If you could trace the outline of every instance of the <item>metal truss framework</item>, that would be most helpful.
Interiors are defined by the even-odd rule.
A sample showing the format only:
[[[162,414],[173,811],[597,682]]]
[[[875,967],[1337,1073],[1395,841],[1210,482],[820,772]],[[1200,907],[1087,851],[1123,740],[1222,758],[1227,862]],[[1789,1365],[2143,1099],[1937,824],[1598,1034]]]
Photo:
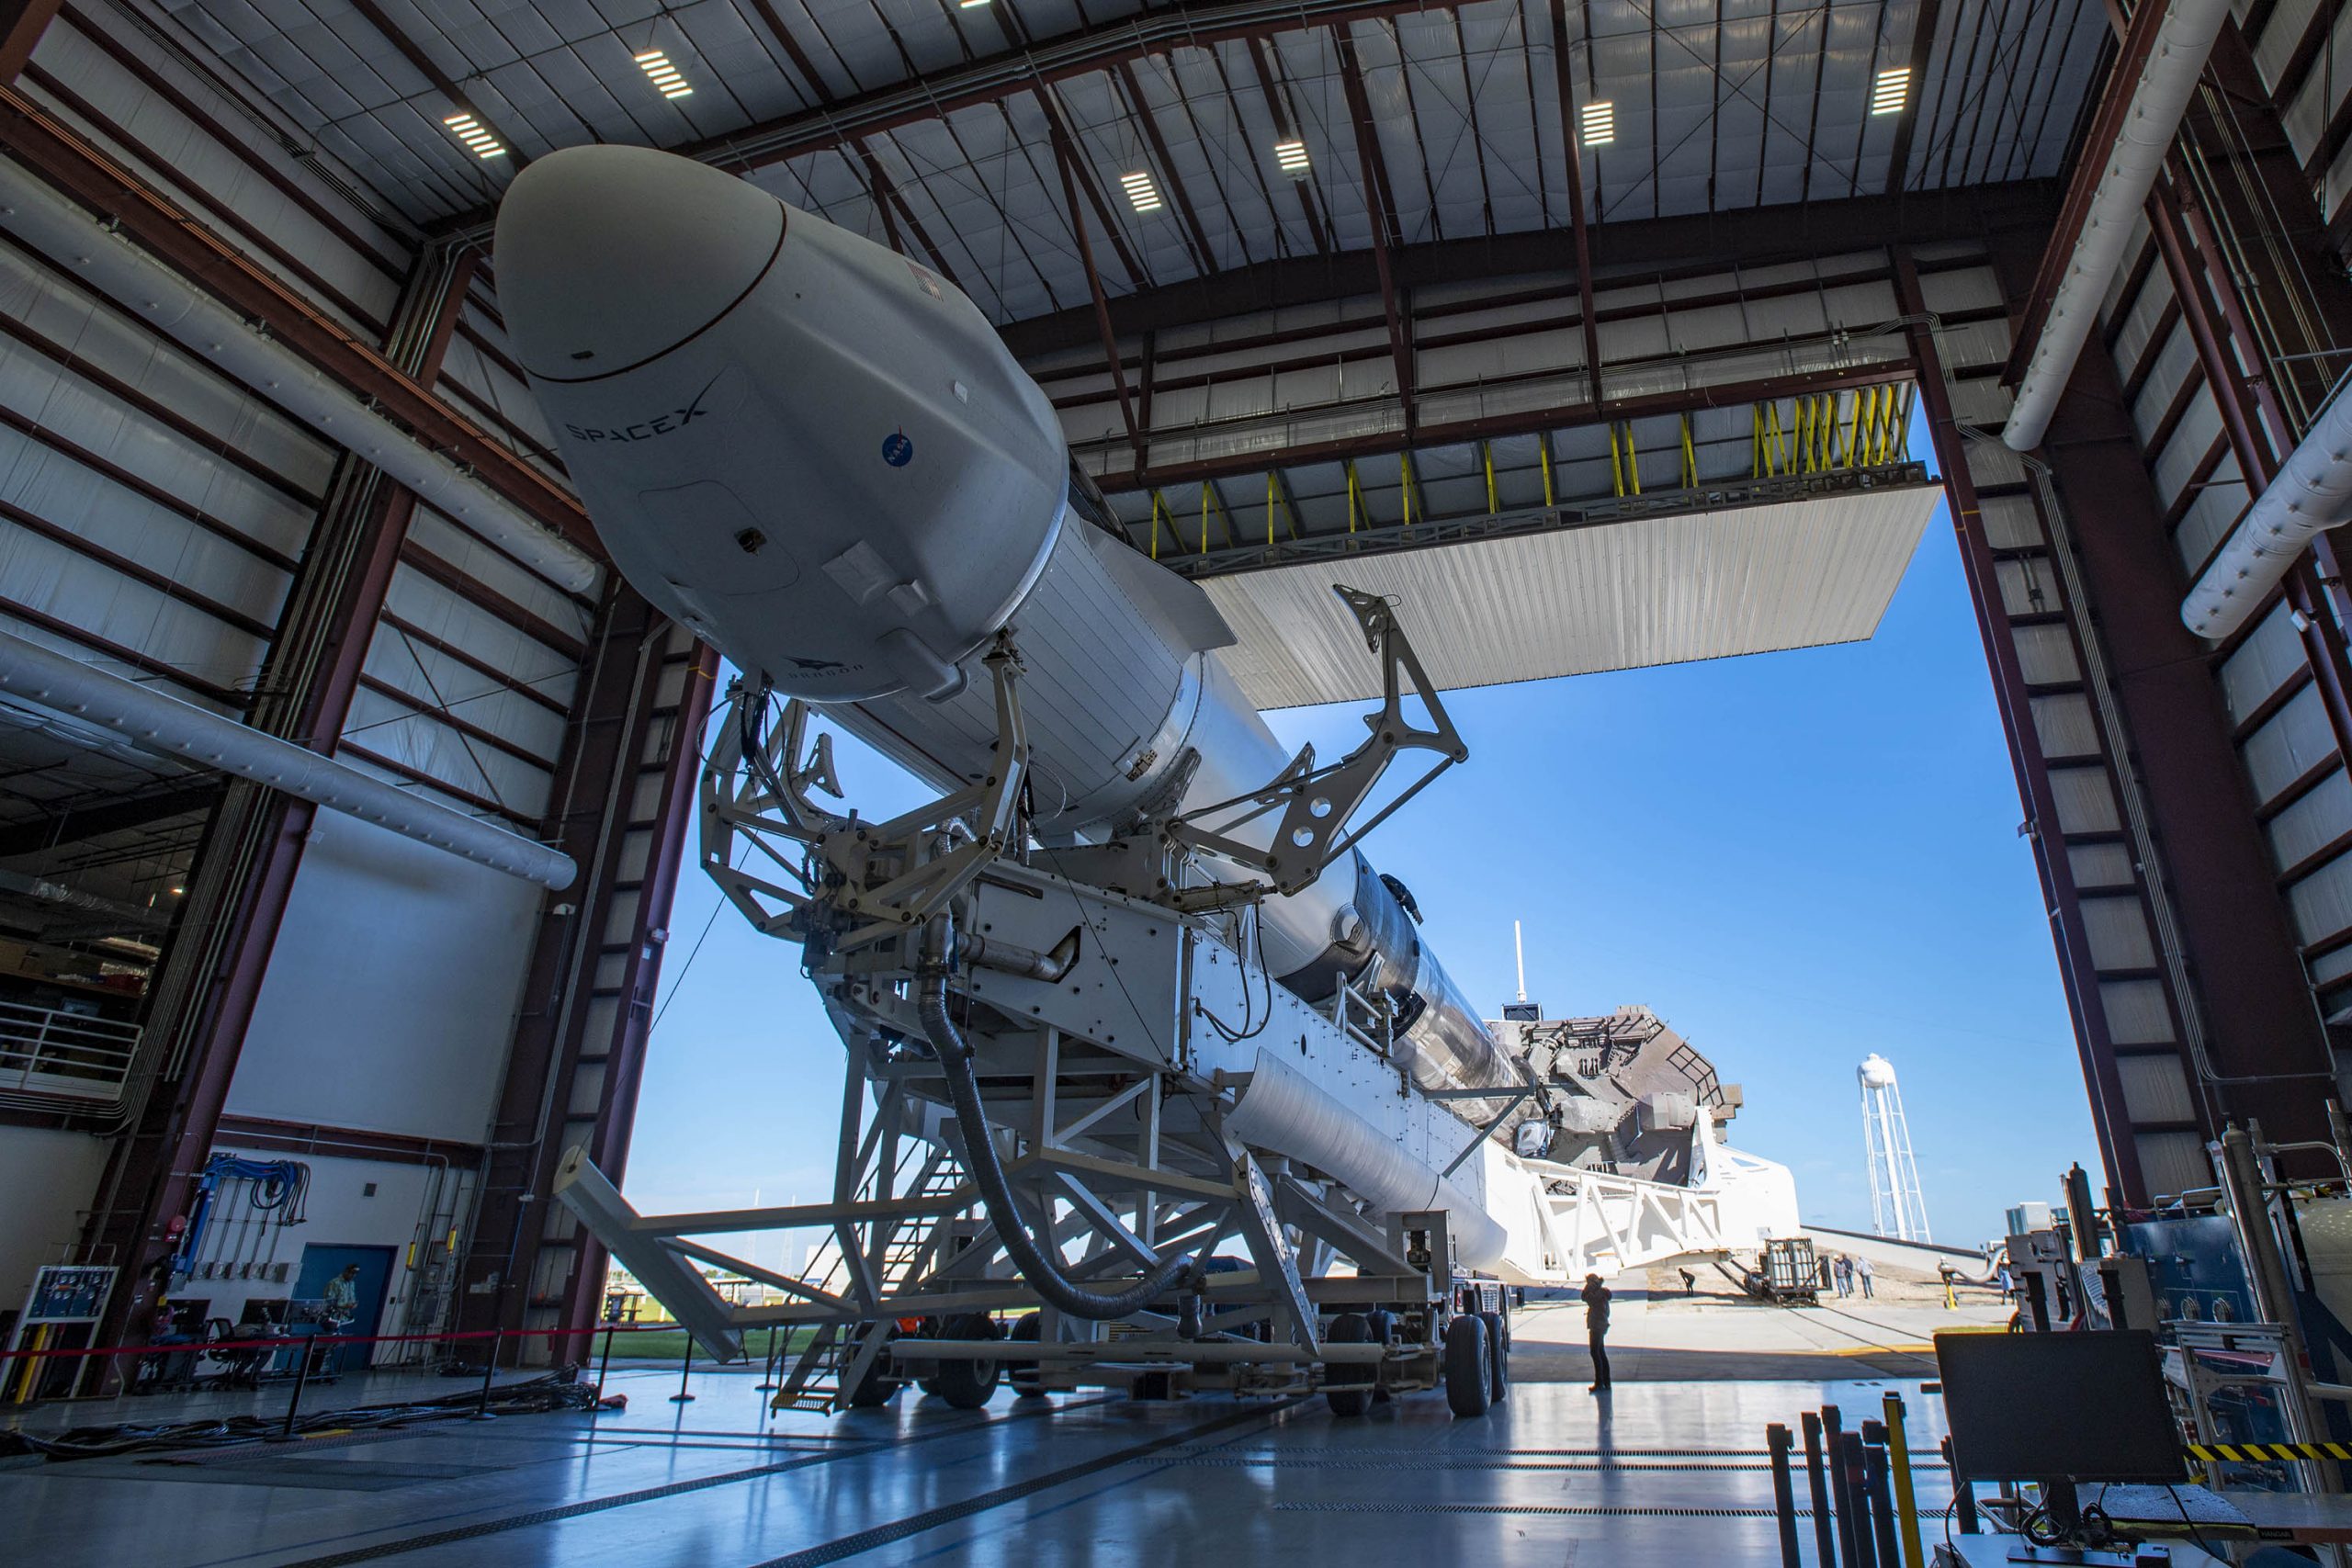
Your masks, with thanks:
[[[907,871],[890,846],[931,844],[950,858],[989,841],[977,830],[956,850],[940,824],[972,808],[967,791],[854,837],[811,810],[802,791],[830,772],[821,748],[801,764],[806,729],[790,719],[764,737],[741,723],[745,693],[705,779],[705,863],[767,934],[807,940],[847,1053],[831,1201],[820,1204],[641,1216],[581,1147],[565,1154],[554,1190],[707,1349],[734,1359],[748,1328],[811,1324],[817,1332],[784,1359],[777,1405],[838,1410],[940,1361],[1012,1359],[1046,1388],[1166,1372],[1258,1392],[1306,1387],[1317,1363],[1326,1388],[1357,1374],[1405,1388],[1436,1381],[1430,1319],[1456,1298],[1444,1211],[1381,1214],[1325,1173],[1249,1143],[1225,1096],[1283,1066],[1261,1046],[1191,1035],[1195,994],[1226,1004],[1262,985],[1283,1039],[1335,1071],[1354,1055],[1389,1058],[1385,1010],[1340,988],[1327,1017],[1239,965],[1218,929],[1231,912],[1190,917],[1019,863],[1008,842],[981,862],[956,861],[951,896],[973,930],[941,975],[977,1050],[986,1150],[976,1148],[940,1057],[899,1043],[919,1037],[908,1001],[911,937],[831,945],[816,938],[831,907],[858,932],[872,917],[899,925],[862,885],[903,886]],[[1703,1111],[1690,1134],[1716,1169],[1700,1190],[1534,1161],[1517,1161],[1540,1274],[1562,1280],[1748,1244],[1754,1222],[1723,1189],[1773,1168],[1716,1146]],[[1204,1270],[1112,1330],[1043,1304],[1023,1338],[1000,1345],[989,1314],[1040,1304],[971,1171],[981,1160],[1003,1169],[1024,1227],[1081,1283],[1155,1270],[1238,1239],[1249,1256],[1227,1271]],[[1516,1095],[1464,1089],[1407,1096],[1453,1156],[1440,1187],[1533,1087]],[[812,1268],[797,1274],[762,1266],[719,1245],[729,1235],[816,1227],[827,1234]],[[1377,1304],[1410,1320],[1396,1342],[1351,1343],[1325,1337],[1331,1315]],[[767,838],[808,849],[830,871],[788,873],[808,893],[739,868]],[[1075,972],[1080,934],[1094,964],[1117,966],[1125,1008],[1088,1019],[1102,970]],[[999,666],[1000,757],[1022,755],[1014,683]],[[729,1303],[710,1274],[766,1286],[783,1299],[762,1306]],[[1436,1103],[1473,1099],[1502,1114],[1459,1123]],[[1041,931],[1066,923],[1074,908],[1079,926],[1048,952]]]

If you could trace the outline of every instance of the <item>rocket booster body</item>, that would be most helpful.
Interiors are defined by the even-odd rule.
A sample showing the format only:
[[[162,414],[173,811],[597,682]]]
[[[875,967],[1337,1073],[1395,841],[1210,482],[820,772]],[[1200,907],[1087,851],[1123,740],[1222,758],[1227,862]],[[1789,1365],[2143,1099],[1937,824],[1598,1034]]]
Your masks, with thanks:
[[[1020,693],[1032,757],[1035,830],[1048,843],[1099,840],[1139,816],[1210,806],[1264,787],[1290,760],[1217,655],[1231,635],[1205,594],[1071,512],[1068,446],[1049,403],[962,292],[920,265],[700,163],[642,150],[595,146],[551,153],[518,176],[500,212],[495,254],[509,334],[616,566],[653,604],[706,636],[752,678],[798,697],[943,790],[972,781],[987,768],[996,718],[976,656],[1010,626],[1025,671]],[[1425,1089],[1498,1088],[1523,1081],[1362,855],[1295,896],[1265,899],[1258,930],[1266,969],[1307,1000],[1326,998],[1342,980],[1398,1002],[1399,1052]]]

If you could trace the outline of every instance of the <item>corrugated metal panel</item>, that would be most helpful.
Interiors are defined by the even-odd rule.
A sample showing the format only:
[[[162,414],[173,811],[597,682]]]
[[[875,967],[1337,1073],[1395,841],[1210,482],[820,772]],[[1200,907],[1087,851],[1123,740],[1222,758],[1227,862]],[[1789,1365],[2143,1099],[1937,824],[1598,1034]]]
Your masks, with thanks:
[[[2145,1055],[2118,1057],[2117,1066],[2128,1119],[2136,1123],[2194,1122],[2196,1117],[2188,1083],[2177,1056]]]
[[[2153,979],[2101,981],[2098,989],[2102,1010],[2107,1014],[2110,1041],[2119,1045],[2165,1043],[2176,1039],[2162,982]]]
[[[2083,898],[2079,906],[2094,964],[2102,971],[2153,968],[2156,961],[2144,911],[2136,897]]]
[[[2194,1132],[2138,1134],[2133,1140],[2144,1183],[2151,1196],[2161,1198],[2213,1186],[2215,1177],[2201,1135]]]
[[[1939,492],[1918,487],[1473,541],[1347,559],[1326,559],[1208,579],[1203,582],[1240,638],[1224,656],[1248,695],[1262,708],[1363,700],[1377,694],[1379,672],[1330,588],[1334,582],[1399,598],[1403,621],[1433,679],[1447,690],[1858,640],[1871,636],[1917,543]]]
[[[2135,866],[2131,852],[2120,843],[2091,843],[2067,845],[2067,860],[2072,877],[2078,889],[2130,886],[2135,881]]]

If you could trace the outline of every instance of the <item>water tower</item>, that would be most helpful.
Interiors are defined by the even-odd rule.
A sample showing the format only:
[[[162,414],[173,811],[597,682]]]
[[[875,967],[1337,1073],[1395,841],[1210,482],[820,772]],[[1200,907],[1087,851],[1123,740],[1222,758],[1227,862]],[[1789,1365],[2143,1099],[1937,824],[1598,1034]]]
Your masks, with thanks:
[[[1884,1058],[1872,1052],[1858,1067],[1872,1207],[1873,1232],[1879,1235],[1922,1242],[1931,1239],[1895,1072]]]

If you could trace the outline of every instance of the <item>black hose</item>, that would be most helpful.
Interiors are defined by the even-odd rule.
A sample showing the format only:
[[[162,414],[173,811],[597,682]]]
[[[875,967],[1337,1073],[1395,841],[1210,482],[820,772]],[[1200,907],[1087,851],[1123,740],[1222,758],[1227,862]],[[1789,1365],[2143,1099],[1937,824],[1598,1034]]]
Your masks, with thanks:
[[[962,1132],[971,1175],[1003,1247],[1026,1283],[1048,1304],[1071,1317],[1096,1321],[1124,1318],[1148,1307],[1189,1274],[1198,1278],[1200,1256],[1169,1258],[1136,1282],[1114,1293],[1091,1290],[1068,1278],[1049,1252],[1028,1231],[1000,1162],[984,1115],[971,1049],[948,1015],[945,969],[953,948],[952,920],[944,913],[933,917],[925,931],[925,960],[918,994],[921,1022],[943,1066],[948,1095]]]

